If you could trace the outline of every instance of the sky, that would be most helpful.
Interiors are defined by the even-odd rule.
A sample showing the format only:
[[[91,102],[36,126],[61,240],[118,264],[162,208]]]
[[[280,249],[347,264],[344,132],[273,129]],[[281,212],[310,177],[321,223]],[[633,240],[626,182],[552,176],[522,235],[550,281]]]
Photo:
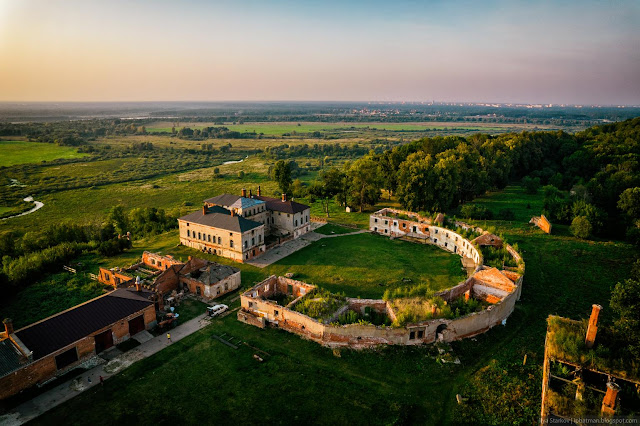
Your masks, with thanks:
[[[491,1],[325,0],[142,1],[0,0],[0,101],[288,101],[414,101],[640,105],[640,0]]]

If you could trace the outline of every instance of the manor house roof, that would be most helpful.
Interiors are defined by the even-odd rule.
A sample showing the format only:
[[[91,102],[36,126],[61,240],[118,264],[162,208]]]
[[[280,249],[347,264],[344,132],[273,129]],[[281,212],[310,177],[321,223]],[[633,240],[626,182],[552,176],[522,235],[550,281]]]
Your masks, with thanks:
[[[227,230],[233,232],[238,232],[242,233],[263,225],[262,223],[257,222],[250,220],[238,215],[231,215],[230,212],[223,209],[226,213],[220,212],[220,207],[216,208],[215,206],[206,210],[208,211],[205,215],[202,209],[182,217],[178,220],[195,223],[215,228]]]
[[[289,200],[285,201],[276,198],[261,196],[257,196],[253,195],[254,199],[257,199],[266,202],[267,210],[277,211],[291,214],[304,212],[306,210],[310,208],[309,206]]]

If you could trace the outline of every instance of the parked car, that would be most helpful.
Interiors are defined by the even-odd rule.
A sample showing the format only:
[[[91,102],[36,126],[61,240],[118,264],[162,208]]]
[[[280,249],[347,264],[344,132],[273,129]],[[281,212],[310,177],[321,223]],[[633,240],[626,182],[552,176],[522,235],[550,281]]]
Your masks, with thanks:
[[[223,304],[220,304],[208,307],[207,308],[207,312],[209,317],[214,317],[228,310],[228,306]]]

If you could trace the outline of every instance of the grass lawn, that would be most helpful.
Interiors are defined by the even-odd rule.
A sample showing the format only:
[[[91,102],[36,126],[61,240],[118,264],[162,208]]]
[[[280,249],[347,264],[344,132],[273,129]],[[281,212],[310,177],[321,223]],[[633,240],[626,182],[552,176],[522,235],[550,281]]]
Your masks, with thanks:
[[[327,235],[335,235],[352,233],[358,231],[355,229],[346,227],[330,223],[328,223],[315,230],[316,233]]]
[[[511,185],[506,187],[503,191],[490,192],[483,196],[476,199],[469,204],[484,206],[493,212],[495,218],[502,209],[511,209],[515,215],[515,221],[528,223],[533,216],[538,216],[542,213],[543,203],[542,191],[535,195],[527,194],[521,186]]]
[[[86,154],[77,153],[77,148],[71,147],[60,146],[53,144],[23,141],[8,141],[0,140],[0,166],[10,166],[19,164],[34,163],[64,158],[63,159],[84,157]]]

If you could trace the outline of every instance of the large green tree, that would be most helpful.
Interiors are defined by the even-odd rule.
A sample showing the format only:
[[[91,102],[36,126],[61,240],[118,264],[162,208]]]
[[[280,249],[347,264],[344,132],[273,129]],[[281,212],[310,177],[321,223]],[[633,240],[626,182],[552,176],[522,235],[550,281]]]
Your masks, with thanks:
[[[273,176],[277,183],[280,189],[284,193],[288,193],[291,185],[293,181],[292,178],[292,172],[291,167],[289,163],[283,160],[279,160],[276,164],[273,170]]]

